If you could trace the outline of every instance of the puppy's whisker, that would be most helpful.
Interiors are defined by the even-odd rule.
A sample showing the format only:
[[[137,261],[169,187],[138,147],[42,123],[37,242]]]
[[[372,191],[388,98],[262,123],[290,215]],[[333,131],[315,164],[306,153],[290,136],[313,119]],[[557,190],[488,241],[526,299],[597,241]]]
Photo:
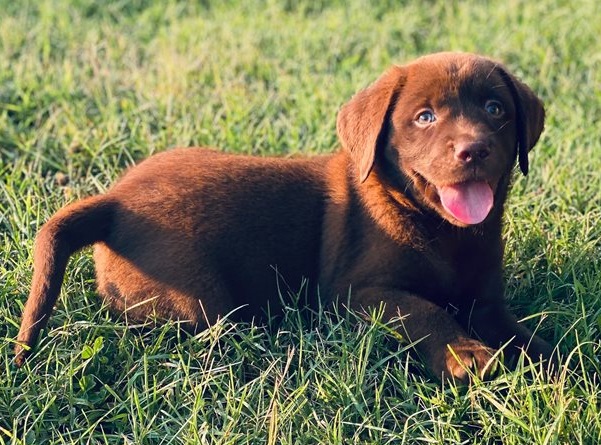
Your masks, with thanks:
[[[502,131],[505,127],[511,123],[511,121],[507,120],[509,121],[505,121],[502,125],[490,134],[494,135]]]

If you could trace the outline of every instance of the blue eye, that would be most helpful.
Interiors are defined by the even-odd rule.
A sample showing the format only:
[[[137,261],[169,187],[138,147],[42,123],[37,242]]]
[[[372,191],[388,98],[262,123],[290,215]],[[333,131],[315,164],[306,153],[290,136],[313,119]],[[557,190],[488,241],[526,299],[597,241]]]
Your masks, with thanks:
[[[496,117],[501,116],[504,112],[504,110],[502,104],[498,101],[494,100],[488,100],[485,104],[484,109],[485,107],[486,112],[491,115]]]
[[[416,117],[415,121],[419,124],[423,125],[432,123],[436,121],[436,117],[433,111],[431,110],[424,110],[419,113]]]

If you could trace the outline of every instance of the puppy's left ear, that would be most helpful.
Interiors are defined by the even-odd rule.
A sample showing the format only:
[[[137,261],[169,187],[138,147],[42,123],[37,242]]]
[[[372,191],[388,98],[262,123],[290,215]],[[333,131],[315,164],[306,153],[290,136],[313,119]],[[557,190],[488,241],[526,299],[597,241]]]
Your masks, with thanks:
[[[373,166],[378,145],[382,143],[381,137],[387,133],[387,121],[406,76],[404,67],[394,66],[389,69],[371,85],[358,93],[340,109],[337,120],[337,131],[343,147],[350,152],[352,159],[359,171],[360,182],[365,182]]]
[[[500,68],[500,72],[512,95],[515,104],[516,112],[518,140],[518,160],[520,168],[523,174],[527,175],[529,168],[528,153],[534,146],[538,140],[543,130],[545,114],[543,103],[529,87],[507,72],[504,68]]]

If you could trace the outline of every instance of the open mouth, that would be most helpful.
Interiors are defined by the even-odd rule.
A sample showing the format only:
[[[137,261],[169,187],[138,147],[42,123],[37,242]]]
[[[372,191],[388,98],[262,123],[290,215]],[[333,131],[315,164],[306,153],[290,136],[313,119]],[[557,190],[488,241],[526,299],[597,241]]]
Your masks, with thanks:
[[[485,181],[477,180],[479,181],[469,181],[438,187],[437,191],[443,207],[449,214],[462,223],[468,225],[478,224],[485,220],[492,208],[494,203],[494,195],[491,186]]]

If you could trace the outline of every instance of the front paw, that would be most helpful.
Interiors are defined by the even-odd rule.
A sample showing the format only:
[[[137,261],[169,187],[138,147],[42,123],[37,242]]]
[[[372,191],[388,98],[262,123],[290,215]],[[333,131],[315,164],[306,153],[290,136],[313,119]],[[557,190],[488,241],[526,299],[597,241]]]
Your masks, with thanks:
[[[528,341],[521,345],[518,345],[520,350],[525,352],[525,353],[533,363],[543,362],[549,372],[554,373],[559,371],[561,362],[558,349],[555,348],[544,340],[537,336],[532,336]]]
[[[476,375],[483,380],[492,377],[498,368],[499,358],[494,355],[496,351],[488,347],[479,341],[467,338],[460,338],[446,345],[446,350],[444,354],[444,371],[445,376],[459,381],[463,383],[469,383],[470,375]]]

